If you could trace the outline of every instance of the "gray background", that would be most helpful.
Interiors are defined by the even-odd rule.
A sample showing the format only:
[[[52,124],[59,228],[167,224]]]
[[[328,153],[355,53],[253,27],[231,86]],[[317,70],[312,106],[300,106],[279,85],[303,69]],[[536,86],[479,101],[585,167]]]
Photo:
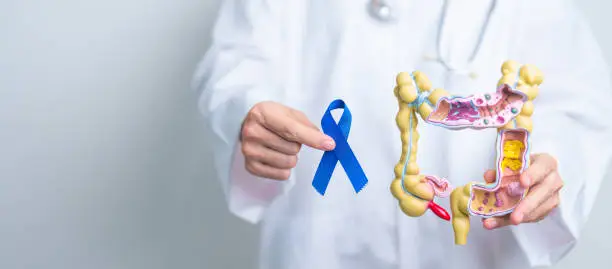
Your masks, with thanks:
[[[209,35],[219,1],[195,0],[167,1],[157,0],[106,1],[46,0],[0,0],[0,268],[119,268],[142,269],[171,268],[255,268],[257,249],[257,227],[246,224],[227,214],[218,183],[208,179],[210,157],[206,147],[201,123],[189,85],[193,70],[209,43]],[[609,245],[612,217],[608,216],[612,183],[606,182],[579,245],[557,268],[574,268],[588,264],[590,268],[607,268],[612,262]],[[606,12],[612,7],[609,1],[589,1],[579,3],[590,19],[608,58],[612,64],[612,39],[608,29],[612,19]]]

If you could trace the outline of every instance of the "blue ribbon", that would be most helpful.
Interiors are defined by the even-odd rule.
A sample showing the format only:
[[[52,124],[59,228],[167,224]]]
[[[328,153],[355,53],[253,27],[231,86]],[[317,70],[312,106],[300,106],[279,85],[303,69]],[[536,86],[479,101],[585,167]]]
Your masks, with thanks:
[[[363,187],[367,184],[368,180],[356,157],[347,141],[350,129],[352,118],[350,111],[343,100],[337,99],[331,102],[321,120],[321,125],[324,133],[334,139],[336,145],[335,149],[324,153],[316,171],[312,184],[315,189],[322,195],[324,195],[334,170],[338,162],[342,165],[356,193],[360,192]],[[336,123],[331,113],[334,109],[344,109],[343,113],[338,123]]]

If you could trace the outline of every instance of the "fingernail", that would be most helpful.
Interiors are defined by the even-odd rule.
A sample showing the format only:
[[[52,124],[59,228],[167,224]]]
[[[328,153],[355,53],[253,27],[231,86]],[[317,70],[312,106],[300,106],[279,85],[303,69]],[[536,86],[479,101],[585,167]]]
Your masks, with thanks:
[[[488,228],[491,229],[497,228],[498,224],[497,220],[493,219],[490,219],[486,220]]]
[[[324,141],[323,145],[326,150],[333,150],[335,145],[334,141],[332,140],[334,139],[326,139],[328,140]]]

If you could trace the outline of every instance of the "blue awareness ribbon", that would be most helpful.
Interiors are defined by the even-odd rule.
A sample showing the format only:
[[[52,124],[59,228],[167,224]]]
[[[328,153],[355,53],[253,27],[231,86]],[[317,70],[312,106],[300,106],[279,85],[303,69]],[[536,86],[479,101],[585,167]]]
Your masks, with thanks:
[[[367,184],[368,180],[353,151],[348,143],[348,139],[352,118],[350,111],[343,100],[337,99],[330,103],[321,120],[321,124],[323,132],[334,139],[336,145],[334,150],[329,151],[325,151],[316,171],[312,184],[319,194],[324,195],[332,175],[338,162],[342,165],[356,193],[360,192],[363,188]],[[336,109],[343,109],[343,113],[337,124],[330,112]]]

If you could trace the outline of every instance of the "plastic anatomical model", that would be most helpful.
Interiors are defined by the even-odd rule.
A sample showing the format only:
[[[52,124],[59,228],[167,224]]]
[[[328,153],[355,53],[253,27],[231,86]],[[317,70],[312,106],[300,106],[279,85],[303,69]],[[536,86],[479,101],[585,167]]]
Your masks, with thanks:
[[[396,119],[401,135],[402,145],[402,154],[395,168],[395,178],[391,185],[391,192],[398,200],[402,211],[409,216],[415,217],[420,216],[428,209],[445,219],[445,210],[433,202],[434,196],[447,197],[449,192],[455,243],[461,245],[466,244],[470,227],[469,216],[476,216],[487,218],[510,214],[526,194],[528,190],[521,187],[519,177],[529,164],[530,136],[533,127],[531,116],[534,110],[533,101],[538,93],[538,88],[543,80],[542,73],[532,65],[520,65],[513,61],[507,61],[502,66],[502,77],[499,81],[495,92],[464,97],[451,96],[442,89],[431,90],[431,83],[423,73],[417,71],[410,74],[402,72],[397,77],[397,85],[394,92],[398,100],[399,110]],[[443,178],[421,175],[416,162],[416,154],[418,137],[417,126],[417,112],[426,123],[452,130],[497,128],[496,151],[496,177],[493,183],[470,182],[451,191],[451,183]]]
[[[418,111],[422,118],[427,118],[432,110],[431,106],[423,99],[427,97],[429,102],[437,102],[440,97],[448,95],[445,91],[437,89],[430,93],[431,87],[428,79],[421,73],[416,72],[412,75],[405,73],[400,73],[397,77],[397,86],[394,91],[398,100],[399,110],[396,117],[396,122],[401,134],[402,148],[402,155],[394,170],[395,178],[391,185],[391,192],[399,201],[400,207],[405,214],[414,217],[423,215],[430,208],[435,214],[444,219],[450,220],[448,213],[433,201],[434,197],[447,197],[453,188],[446,179],[428,175],[421,175],[416,161],[417,145],[419,135],[417,131],[418,119],[416,115]],[[425,96],[423,92],[429,93]]]

